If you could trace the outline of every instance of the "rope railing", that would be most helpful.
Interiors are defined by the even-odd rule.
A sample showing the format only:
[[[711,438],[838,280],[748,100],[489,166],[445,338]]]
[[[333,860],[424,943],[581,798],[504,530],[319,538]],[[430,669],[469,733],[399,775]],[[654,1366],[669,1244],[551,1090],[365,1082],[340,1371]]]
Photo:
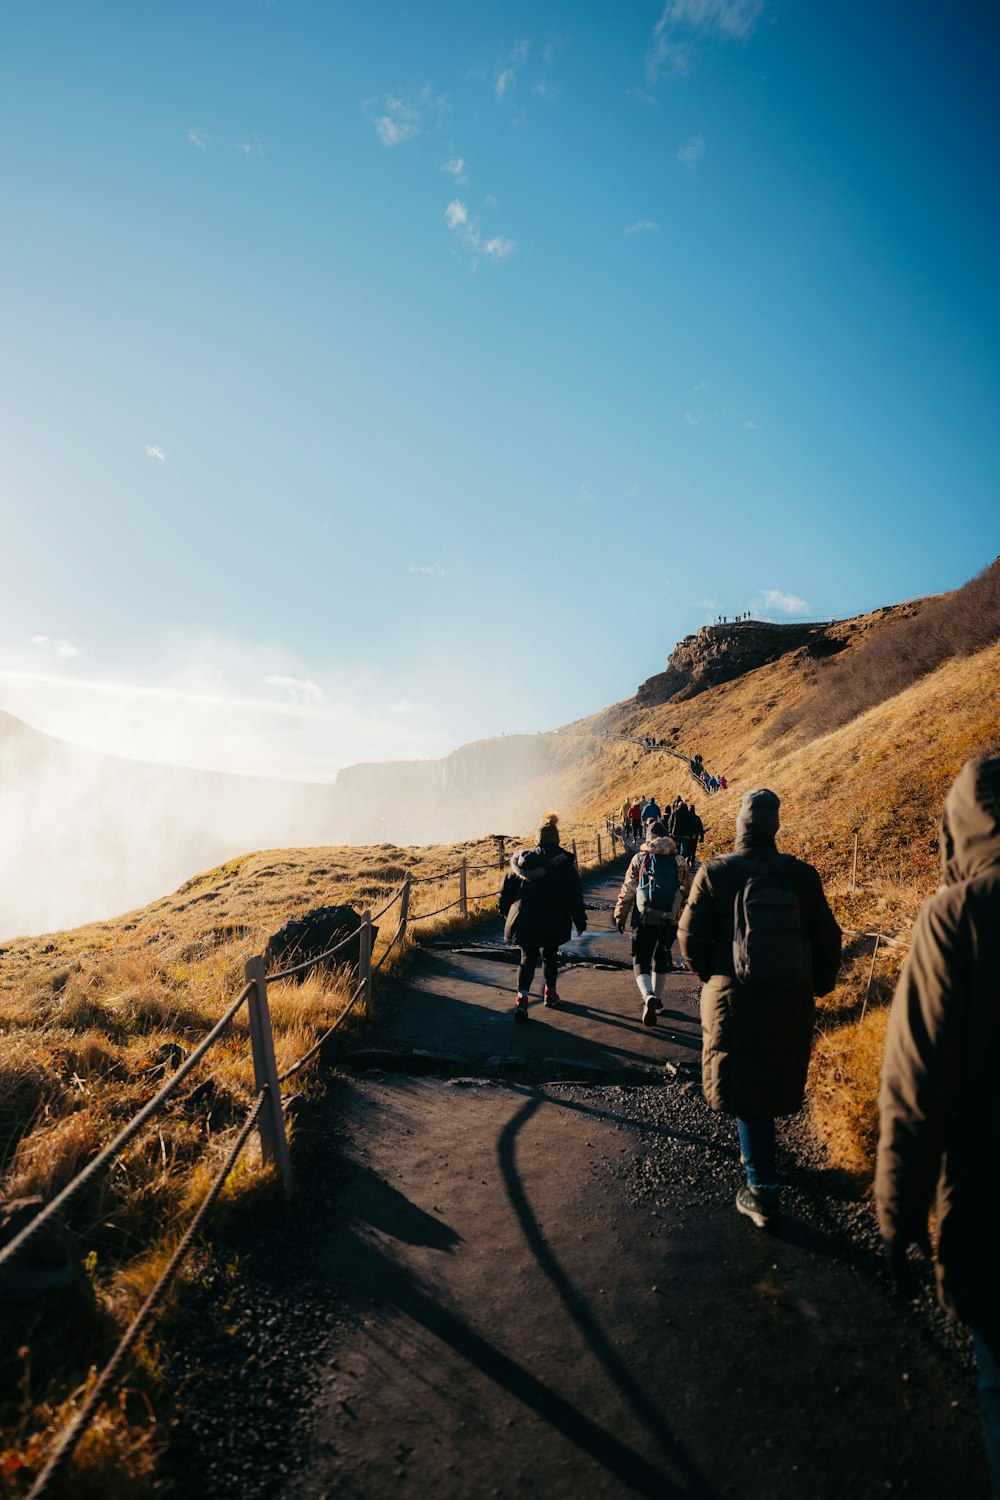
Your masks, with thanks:
[[[434,882],[453,877],[461,873],[462,867],[461,865],[452,870],[423,876],[414,876],[411,874],[410,879],[413,884]]]
[[[342,1012],[321,1037],[292,1065],[279,1075],[279,1083],[283,1083],[293,1076],[314,1056],[318,1054],[329,1039],[345,1021],[365,991],[365,982],[360,980],[350,999]]]
[[[372,1014],[374,974],[383,968],[394,949],[404,943],[410,925],[428,921],[458,908],[465,917],[470,905],[496,901],[497,892],[469,893],[467,875],[495,873],[495,865],[469,866],[465,859],[453,869],[421,877],[408,870],[400,885],[377,912],[365,911],[358,927],[329,948],[269,975],[261,955],[246,962],[246,985],[217,1021],[155,1094],[100,1152],[0,1251],[0,1269],[14,1261],[48,1222],[64,1211],[104,1168],[116,1160],[147,1123],[153,1119],[232,1022],[243,1005],[247,1005],[256,1098],[230,1150],[190,1224],[160,1276],[81,1405],[55,1443],[26,1500],[39,1500],[66,1466],[89,1423],[123,1371],[128,1358],[162,1300],[253,1130],[259,1130],[262,1159],[278,1169],[287,1197],[291,1191],[291,1169],[281,1087],[310,1061],[363,1001],[365,1014]],[[325,963],[357,944],[357,982],[340,1015],[307,1050],[279,1076],[267,992],[268,985],[293,978]],[[428,913],[409,913],[411,885],[438,882],[458,876],[459,897]],[[397,928],[374,966],[371,949],[375,921],[400,902]],[[505,837],[497,836],[500,868],[506,865]],[[596,838],[597,863],[603,862],[600,832]]]
[[[147,1122],[156,1115],[183,1080],[193,1069],[223,1032],[250,996],[254,986],[248,984],[216,1024],[153,1097],[101,1152],[88,1163],[0,1252],[0,1268],[12,1262],[48,1221],[63,1211],[76,1196],[107,1166],[116,1159]]]
[[[238,1135],[197,1211],[163,1271],[119,1342],[110,1359],[90,1389],[83,1403],[57,1441],[45,1464],[28,1493],[27,1500],[41,1500],[70,1459],[84,1432],[108,1393],[114,1389],[141,1334],[165,1296],[206,1217],[235,1165],[257,1121],[265,1100],[266,1090],[261,1090]]]

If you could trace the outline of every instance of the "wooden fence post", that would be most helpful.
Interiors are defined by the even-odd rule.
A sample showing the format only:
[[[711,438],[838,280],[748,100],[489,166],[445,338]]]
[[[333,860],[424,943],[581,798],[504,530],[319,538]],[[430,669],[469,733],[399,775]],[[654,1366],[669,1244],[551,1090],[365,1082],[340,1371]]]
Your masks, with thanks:
[[[597,842],[597,860],[598,866],[601,866],[603,862],[602,857],[602,843],[599,831],[596,836]]]
[[[459,906],[460,914],[464,917],[468,915],[467,883],[467,858],[463,856],[460,866],[459,875]]]
[[[881,937],[880,933],[875,936],[875,942],[861,1014],[859,1018],[859,1024],[864,1018],[868,1003]]]
[[[405,946],[407,934],[408,915],[411,889],[411,872],[408,871],[404,879],[400,903],[400,915],[399,919],[400,933],[399,947],[401,951]]]
[[[499,864],[501,869],[505,868],[507,864],[505,846],[505,836],[498,836]]]
[[[254,956],[245,965],[245,978],[253,987],[248,998],[248,1013],[256,1091],[268,1090],[260,1113],[258,1125],[263,1159],[267,1163],[275,1163],[280,1171],[286,1198],[292,1196],[291,1166],[282,1107],[267,994],[267,982],[263,956]]]
[[[370,908],[363,911],[359,933],[359,946],[358,979],[363,988],[365,1015],[370,1018],[373,1013],[372,991],[372,930],[371,913]]]
[[[857,888],[856,881],[857,873],[858,851],[858,840],[859,830],[854,829],[853,854],[853,861],[851,883],[851,890],[854,894]]]
[[[574,861],[578,862],[577,847],[577,842],[575,837],[572,842],[572,850],[574,858]]]

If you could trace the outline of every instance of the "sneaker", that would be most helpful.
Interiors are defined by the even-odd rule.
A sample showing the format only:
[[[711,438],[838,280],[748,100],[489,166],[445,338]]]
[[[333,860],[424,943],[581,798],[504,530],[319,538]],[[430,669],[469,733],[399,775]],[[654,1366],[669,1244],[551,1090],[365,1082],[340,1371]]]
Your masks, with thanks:
[[[529,1017],[526,1001],[518,1001],[514,1009],[513,1017],[515,1022],[520,1023],[528,1022]]]
[[[777,1188],[754,1188],[745,1184],[738,1191],[736,1197],[737,1210],[751,1219],[757,1228],[766,1228],[769,1222],[779,1214],[779,1197]]]
[[[646,1000],[643,1008],[642,1017],[642,1021],[645,1026],[652,1027],[656,1027],[657,1001],[651,994]]]
[[[652,1003],[657,1014],[662,1014],[665,1009],[663,1002],[660,998],[654,996]]]
[[[546,985],[544,988],[543,1002],[546,1007],[553,1008],[558,1008],[560,1002],[559,997],[555,989]]]

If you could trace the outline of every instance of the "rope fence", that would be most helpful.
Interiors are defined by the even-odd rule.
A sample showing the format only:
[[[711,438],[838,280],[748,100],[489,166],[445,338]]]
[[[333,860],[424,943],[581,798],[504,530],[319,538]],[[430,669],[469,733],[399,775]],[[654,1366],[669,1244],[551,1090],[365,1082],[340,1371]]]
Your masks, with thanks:
[[[246,985],[211,1028],[152,1097],[119,1132],[19,1233],[0,1249],[0,1272],[20,1258],[43,1228],[66,1209],[104,1170],[114,1164],[146,1124],[153,1120],[229,1027],[243,1006],[247,1006],[256,1098],[205,1196],[164,1269],[68,1425],[56,1439],[26,1498],[42,1500],[69,1462],[81,1438],[108,1395],[121,1386],[131,1354],[165,1296],[255,1128],[259,1132],[262,1160],[276,1169],[288,1198],[292,1188],[290,1155],[281,1085],[295,1077],[357,1010],[373,1015],[373,979],[396,949],[404,946],[410,929],[454,910],[467,917],[470,902],[479,907],[497,900],[498,891],[468,892],[468,877],[494,875],[507,866],[506,837],[496,835],[498,863],[470,866],[465,858],[453,869],[419,876],[410,870],[378,911],[364,910],[358,926],[324,951],[268,974],[262,954],[250,958],[245,965]],[[336,1019],[305,1052],[278,1075],[267,987],[305,974],[341,956],[357,968],[357,979],[348,1001]],[[411,911],[411,887],[458,878],[459,896],[429,912]],[[398,925],[376,962],[372,963],[375,923],[399,903]],[[601,832],[595,837],[596,865],[604,863]],[[606,829],[614,859],[616,837],[626,847],[610,826]],[[359,885],[367,876],[362,870],[357,877]]]

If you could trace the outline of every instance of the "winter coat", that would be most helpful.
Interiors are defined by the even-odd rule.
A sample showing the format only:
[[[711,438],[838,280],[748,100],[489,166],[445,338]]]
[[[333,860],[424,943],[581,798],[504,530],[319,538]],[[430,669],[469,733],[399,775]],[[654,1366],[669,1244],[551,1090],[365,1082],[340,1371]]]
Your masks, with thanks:
[[[560,846],[541,846],[513,854],[502,888],[498,905],[505,922],[504,936],[508,942],[528,950],[557,945],[569,939],[574,924],[579,934],[586,930],[587,922],[579,873],[574,856]]]
[[[652,799],[644,805],[641,811],[641,816],[643,823],[657,821],[660,817],[660,809],[653,799]]]
[[[670,834],[675,839],[686,838],[695,832],[695,817],[686,804],[680,803],[672,814],[670,822]]]
[[[696,842],[700,842],[704,839],[705,831],[703,823],[700,817],[694,812],[689,809],[692,822],[691,834],[695,837]]]
[[[671,837],[647,837],[630,863],[615,906],[614,917],[616,925],[629,920],[633,928],[640,926],[641,922],[636,903],[636,897],[642,865],[650,854],[666,857],[672,855],[677,856],[677,864],[680,887],[686,898],[691,886],[691,874],[687,860],[677,855],[677,845]]]
[[[710,1108],[748,1118],[790,1114],[798,1110],[803,1098],[814,1027],[814,996],[830,992],[836,980],[840,961],[841,933],[825,899],[820,877],[813,867],[795,858],[783,862],[779,877],[797,893],[803,926],[811,950],[812,982],[779,989],[755,989],[736,980],[733,951],[735,900],[752,871],[729,855],[711,860],[699,869],[679,924],[680,949],[686,962],[703,982],[701,997],[703,1091]],[[778,854],[772,836],[753,836],[738,837],[733,854],[742,859],[765,860]]]
[[[939,1291],[944,1307],[979,1330],[1000,1338],[1000,1211],[997,1200],[997,1165],[1000,1160],[1000,1109],[996,1095],[1000,1078],[1000,759],[967,762],[946,798],[941,828],[943,884],[921,909],[912,932],[910,949],[893,998],[884,1053],[880,1101],[881,1126],[875,1188],[882,1235],[910,1240],[926,1227],[929,1210],[935,1207],[938,1233],[937,1266]]]

